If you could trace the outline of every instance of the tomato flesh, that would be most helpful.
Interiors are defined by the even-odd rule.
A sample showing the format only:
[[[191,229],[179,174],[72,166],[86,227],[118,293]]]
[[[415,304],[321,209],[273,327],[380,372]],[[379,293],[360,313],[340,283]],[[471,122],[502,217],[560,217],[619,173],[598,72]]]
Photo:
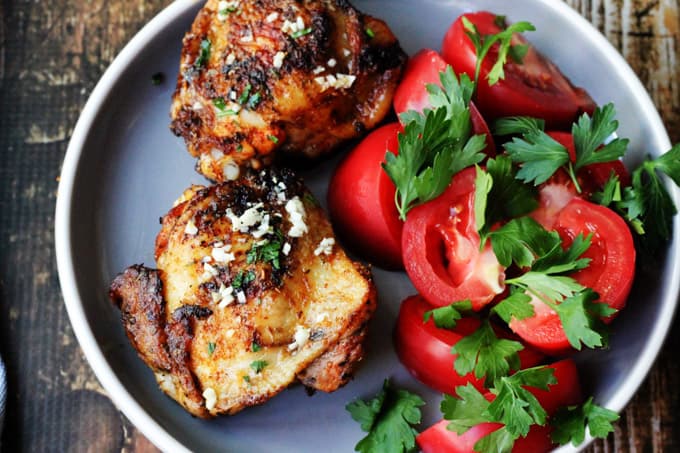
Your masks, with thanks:
[[[472,453],[476,442],[483,437],[504,426],[498,423],[483,423],[473,427],[461,435],[447,429],[448,420],[441,420],[417,436],[416,440],[423,453]],[[580,384],[575,364],[572,360],[563,360],[548,366],[555,370],[554,374],[558,384],[550,385],[548,391],[535,388],[527,388],[538,400],[549,416],[554,414],[560,407],[578,404],[582,401]],[[551,451],[554,447],[550,438],[551,429],[548,425],[544,426],[535,425],[531,427],[526,437],[521,437],[516,441],[512,451],[518,453],[530,452],[538,453]],[[494,397],[490,392],[484,395],[490,402]]]
[[[426,88],[427,84],[435,84],[441,86],[440,73],[446,70],[447,64],[438,52],[430,49],[423,49],[409,60],[403,78],[396,91],[393,101],[395,112],[399,115],[408,111],[422,112],[426,108],[431,107],[429,96]],[[470,116],[473,133],[485,135],[486,146],[485,151],[487,155],[494,156],[496,152],[495,144],[490,130],[486,122],[475,105],[471,101],[470,108]]]
[[[456,387],[469,382],[482,392],[484,380],[475,378],[472,372],[462,377],[454,369],[455,355],[451,353],[451,348],[465,336],[472,334],[481,324],[477,318],[465,317],[458,321],[454,329],[437,328],[432,319],[423,322],[425,312],[433,308],[420,296],[411,296],[403,301],[401,305],[394,337],[396,351],[402,364],[415,377],[427,386],[443,393],[454,394]],[[526,348],[519,353],[521,368],[534,366],[542,360],[544,356],[530,348]],[[497,328],[497,335],[507,338],[511,335]]]
[[[570,275],[584,286],[591,288],[600,295],[600,303],[605,303],[618,310],[624,307],[631,288],[635,270],[635,249],[631,233],[623,219],[608,208],[585,201],[579,198],[574,198],[558,213],[553,229],[557,231],[567,247],[578,234],[592,234],[591,245],[583,256],[591,259],[589,266]],[[510,328],[529,344],[548,354],[562,354],[572,350],[561,322],[556,312],[535,297],[531,300],[535,310],[535,316],[522,320],[511,319]],[[608,317],[605,322],[611,321],[612,317]]]
[[[482,64],[475,102],[485,118],[494,119],[506,116],[521,115],[544,118],[549,128],[568,129],[580,113],[585,112],[591,113],[596,105],[584,90],[573,86],[569,81],[551,61],[542,55],[531,44],[521,64],[516,63],[510,57],[504,68],[506,78],[491,86],[487,83],[487,77],[497,58],[498,43],[491,48]],[[496,23],[496,15],[489,12],[466,13],[458,18],[447,31],[443,41],[442,56],[447,63],[451,64],[456,73],[466,73],[473,79],[477,58],[473,44],[465,32],[462,20],[463,16],[476,26],[481,35],[497,34],[501,30]],[[513,45],[528,44],[527,39],[516,33],[513,38]]]
[[[400,123],[390,123],[372,132],[354,149],[345,158],[337,167],[329,185],[328,196],[329,210],[333,225],[341,239],[348,245],[350,249],[373,264],[389,269],[402,269],[401,233],[403,224],[399,217],[394,201],[395,187],[381,166],[387,151],[397,152],[398,146],[397,134],[401,129]]]
[[[407,273],[415,287],[430,304],[437,306],[442,306],[467,299],[471,301],[474,310],[480,310],[504,290],[504,268],[499,264],[489,242],[480,252],[480,239],[476,229],[474,214],[474,191],[475,169],[469,168],[457,174],[443,194],[431,201],[416,207],[409,212],[402,235],[403,259]]]

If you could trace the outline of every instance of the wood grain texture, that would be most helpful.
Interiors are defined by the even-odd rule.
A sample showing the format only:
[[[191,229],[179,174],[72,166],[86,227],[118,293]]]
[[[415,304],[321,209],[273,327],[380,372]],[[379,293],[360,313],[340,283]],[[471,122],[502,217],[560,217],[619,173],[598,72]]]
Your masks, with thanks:
[[[59,171],[71,131],[87,98],[102,73],[123,46],[169,0],[48,0],[39,2],[28,0],[0,1],[0,219],[0,352],[9,366],[10,402],[2,441],[3,451],[39,451],[148,452],[157,451],[111,404],[84,359],[71,330],[59,290],[54,255],[53,215]],[[632,66],[650,93],[665,122],[673,141],[680,142],[680,0],[565,0],[604,33]],[[649,377],[623,414],[614,435],[589,447],[588,452],[680,452],[680,365],[674,356],[680,345],[680,326],[678,321]]]

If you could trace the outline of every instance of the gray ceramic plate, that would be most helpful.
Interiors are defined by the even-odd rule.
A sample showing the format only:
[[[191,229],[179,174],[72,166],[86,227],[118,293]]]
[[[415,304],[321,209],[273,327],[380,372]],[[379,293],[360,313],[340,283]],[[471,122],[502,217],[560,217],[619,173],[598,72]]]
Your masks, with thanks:
[[[193,171],[194,163],[179,140],[168,131],[170,98],[178,65],[180,41],[202,3],[190,0],[178,0],[156,17],[123,50],[96,87],[79,120],[64,162],[56,213],[56,240],[60,279],[71,322],[88,360],[114,402],[155,444],[165,450],[298,452],[303,451],[350,452],[362,434],[343,407],[350,399],[373,396],[386,377],[427,397],[423,427],[437,420],[439,396],[414,380],[400,367],[391,344],[391,332],[400,301],[414,291],[404,274],[375,271],[380,297],[380,307],[371,326],[370,352],[354,381],[336,393],[307,396],[301,387],[290,389],[264,405],[212,421],[194,419],[159,391],[151,373],[141,362],[123,334],[118,313],[107,299],[107,286],[114,275],[132,263],[154,264],[152,252],[161,217],[187,185],[206,182]],[[432,0],[415,2],[406,0],[374,1],[355,1],[360,8],[387,21],[410,54],[423,47],[438,48],[445,29],[461,12],[484,8],[508,15],[510,20],[531,20],[539,30],[530,36],[539,49],[556,61],[577,85],[585,86],[599,103],[614,101],[619,111],[621,135],[631,138],[630,164],[640,160],[644,153],[658,154],[669,148],[668,136],[644,88],[616,51],[586,21],[562,3],[554,0],[478,1]],[[631,398],[651,366],[670,325],[677,298],[678,284],[680,247],[676,239],[666,258],[653,269],[643,270],[626,309],[613,325],[612,350],[579,355],[584,383],[600,403],[620,411]],[[304,176],[318,197],[324,201],[327,181],[337,159]],[[162,86],[151,85],[151,75],[161,71],[167,76]],[[679,230],[676,218],[675,238]]]

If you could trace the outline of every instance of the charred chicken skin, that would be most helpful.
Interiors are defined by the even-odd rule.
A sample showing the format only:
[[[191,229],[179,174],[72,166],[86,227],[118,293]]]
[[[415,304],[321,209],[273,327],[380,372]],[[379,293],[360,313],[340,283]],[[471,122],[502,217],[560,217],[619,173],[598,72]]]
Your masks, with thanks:
[[[171,129],[177,135],[183,137],[190,153],[198,158],[197,170],[208,178],[218,182],[236,179],[245,167],[259,168],[272,162],[276,151],[299,156],[315,157],[326,153],[345,140],[357,137],[380,122],[390,110],[391,102],[406,56],[395,37],[384,22],[359,12],[345,0],[252,0],[228,1],[208,0],[184,38],[178,80],[171,110]]]
[[[246,407],[262,403],[297,380],[309,388],[330,392],[345,384],[362,358],[366,324],[375,309],[375,289],[367,269],[349,259],[335,241],[331,227],[322,210],[300,180],[287,170],[266,170],[256,173],[252,171],[238,180],[207,187],[195,186],[186,191],[164,218],[156,243],[155,255],[158,269],[149,269],[139,265],[132,266],[116,277],[110,288],[110,297],[119,306],[127,335],[140,356],[153,371],[162,390],[195,415],[206,418],[220,414],[232,414]]]

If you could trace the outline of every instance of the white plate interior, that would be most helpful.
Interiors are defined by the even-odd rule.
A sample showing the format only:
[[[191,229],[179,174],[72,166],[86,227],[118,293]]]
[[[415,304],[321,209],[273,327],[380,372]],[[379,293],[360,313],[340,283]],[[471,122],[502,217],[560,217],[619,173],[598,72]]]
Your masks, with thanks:
[[[62,288],[75,331],[93,368],[116,404],[161,448],[176,451],[180,444],[194,451],[307,451],[350,452],[363,434],[343,407],[354,398],[374,396],[385,377],[424,396],[429,403],[424,411],[424,427],[439,419],[439,395],[413,380],[399,364],[391,343],[392,329],[401,299],[415,291],[404,274],[374,270],[379,293],[379,308],[371,327],[368,356],[353,382],[334,394],[307,395],[300,386],[286,391],[262,406],[211,421],[195,419],[159,391],[151,373],[138,358],[124,334],[117,311],[108,300],[107,289],[112,278],[130,264],[143,263],[153,268],[153,246],[160,218],[188,185],[207,183],[194,170],[194,161],[185,150],[184,143],[169,132],[169,105],[178,66],[181,39],[202,3],[190,0],[179,0],[150,23],[120,55],[97,87],[78,124],[65,160],[57,209],[57,253]],[[548,0],[525,0],[509,3],[498,1],[369,1],[355,1],[359,8],[386,20],[410,54],[425,46],[438,49],[447,26],[463,11],[486,9],[507,15],[510,20],[531,20],[539,30],[529,35],[533,43],[556,62],[575,84],[586,87],[598,103],[615,102],[621,126],[619,134],[632,140],[629,164],[639,161],[645,153],[657,154],[669,148],[668,136],[643,87],[605,39],[562,3]],[[679,288],[670,276],[679,275],[677,239],[663,262],[640,271],[627,308],[614,324],[610,350],[578,355],[583,383],[598,401],[618,411],[624,407],[650,367],[670,323]],[[320,200],[325,200],[327,180],[339,158],[335,157],[303,177]],[[158,71],[166,75],[161,86],[151,86],[151,76]],[[569,41],[554,38],[556,30]]]

